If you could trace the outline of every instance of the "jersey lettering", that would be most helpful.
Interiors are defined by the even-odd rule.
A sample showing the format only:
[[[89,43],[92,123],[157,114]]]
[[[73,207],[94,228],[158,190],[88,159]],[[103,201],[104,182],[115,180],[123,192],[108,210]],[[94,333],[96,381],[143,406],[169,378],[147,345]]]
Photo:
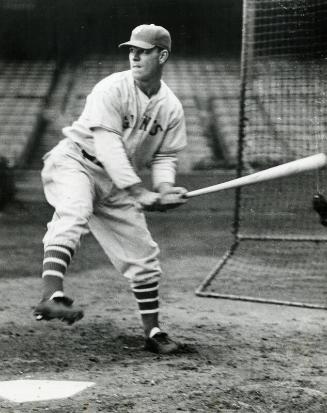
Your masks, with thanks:
[[[144,115],[142,121],[142,122],[139,129],[142,130],[146,131],[149,123],[151,121],[151,117],[150,117],[146,115]]]
[[[131,115],[125,115],[123,119],[123,129],[126,129],[131,128],[134,120],[134,115],[129,114]],[[164,131],[161,125],[159,124],[157,120],[154,120],[153,124],[149,132],[149,135],[154,136],[160,131]],[[147,131],[149,124],[151,120],[151,117],[144,115],[142,119],[142,122],[139,128],[141,130]]]
[[[134,115],[125,115],[123,121],[123,129],[127,129],[131,127],[131,123],[132,124],[134,119]]]
[[[158,132],[159,131],[163,131],[163,129],[161,125],[157,123],[157,121],[155,120],[153,125],[149,133],[151,136],[155,136]]]

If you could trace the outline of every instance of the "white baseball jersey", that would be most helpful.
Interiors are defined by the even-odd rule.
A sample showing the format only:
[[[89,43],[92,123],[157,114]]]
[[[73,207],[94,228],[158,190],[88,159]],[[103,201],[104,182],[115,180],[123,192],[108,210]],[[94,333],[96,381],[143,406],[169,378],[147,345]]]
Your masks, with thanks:
[[[176,154],[186,146],[186,135],[184,113],[181,103],[167,85],[162,81],[158,93],[150,97],[146,96],[135,84],[131,71],[129,70],[110,75],[97,84],[87,98],[84,110],[78,120],[70,126],[63,129],[64,135],[79,144],[85,151],[101,160],[105,160],[108,153],[100,153],[96,150],[94,142],[94,128],[102,128],[119,136],[122,142],[127,156],[131,164],[136,171],[144,167],[151,167],[154,186],[162,182],[174,182],[175,176]],[[138,182],[140,178],[119,176],[118,170],[114,181],[117,186],[123,188]]]

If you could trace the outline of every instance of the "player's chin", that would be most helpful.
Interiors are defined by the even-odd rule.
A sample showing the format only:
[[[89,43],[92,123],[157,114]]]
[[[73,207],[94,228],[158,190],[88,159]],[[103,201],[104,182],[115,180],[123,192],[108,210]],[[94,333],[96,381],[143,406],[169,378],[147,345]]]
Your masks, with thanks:
[[[136,68],[131,68],[132,74],[134,79],[140,81],[146,81],[148,79],[148,75],[146,74],[142,68],[134,67]]]
[[[142,72],[142,68],[138,67],[131,67],[131,70],[134,77],[137,77],[142,76],[143,70]]]

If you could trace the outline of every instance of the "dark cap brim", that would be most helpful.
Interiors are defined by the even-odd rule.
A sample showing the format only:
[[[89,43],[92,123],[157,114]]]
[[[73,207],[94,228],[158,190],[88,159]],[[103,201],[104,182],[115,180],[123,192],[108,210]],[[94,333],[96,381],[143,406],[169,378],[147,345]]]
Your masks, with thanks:
[[[133,40],[135,41],[129,41],[121,44],[120,43],[118,47],[128,46],[132,46],[137,47],[144,49],[151,49],[157,46],[154,45],[143,41],[137,40]]]

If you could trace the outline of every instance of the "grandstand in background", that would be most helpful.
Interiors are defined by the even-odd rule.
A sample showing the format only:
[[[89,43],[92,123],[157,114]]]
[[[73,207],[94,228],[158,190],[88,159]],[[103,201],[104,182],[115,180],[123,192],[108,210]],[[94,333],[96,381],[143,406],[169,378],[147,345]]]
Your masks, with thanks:
[[[13,167],[21,167],[25,165],[36,138],[40,134],[42,127],[43,111],[46,107],[48,98],[51,93],[52,82],[55,65],[51,62],[13,61],[0,61],[0,154],[7,159],[9,165]]]
[[[128,62],[126,54],[115,55],[118,43],[129,37],[131,28],[146,21],[166,26],[172,33],[174,53],[165,69],[164,79],[183,103],[189,139],[188,149],[181,155],[181,172],[220,168],[233,168],[236,162],[238,119],[240,34],[241,6],[237,0],[219,0],[219,8],[216,1],[206,0],[204,4],[198,0],[158,1],[154,10],[146,0],[139,0],[137,7],[132,0],[123,0],[119,3],[96,0],[91,5],[83,0],[71,0],[64,2],[57,0],[0,0],[0,155],[7,159],[10,166],[20,170],[40,170],[42,163],[42,156],[62,138],[61,129],[75,119],[81,112],[86,97],[96,82],[115,71],[128,69]]]

